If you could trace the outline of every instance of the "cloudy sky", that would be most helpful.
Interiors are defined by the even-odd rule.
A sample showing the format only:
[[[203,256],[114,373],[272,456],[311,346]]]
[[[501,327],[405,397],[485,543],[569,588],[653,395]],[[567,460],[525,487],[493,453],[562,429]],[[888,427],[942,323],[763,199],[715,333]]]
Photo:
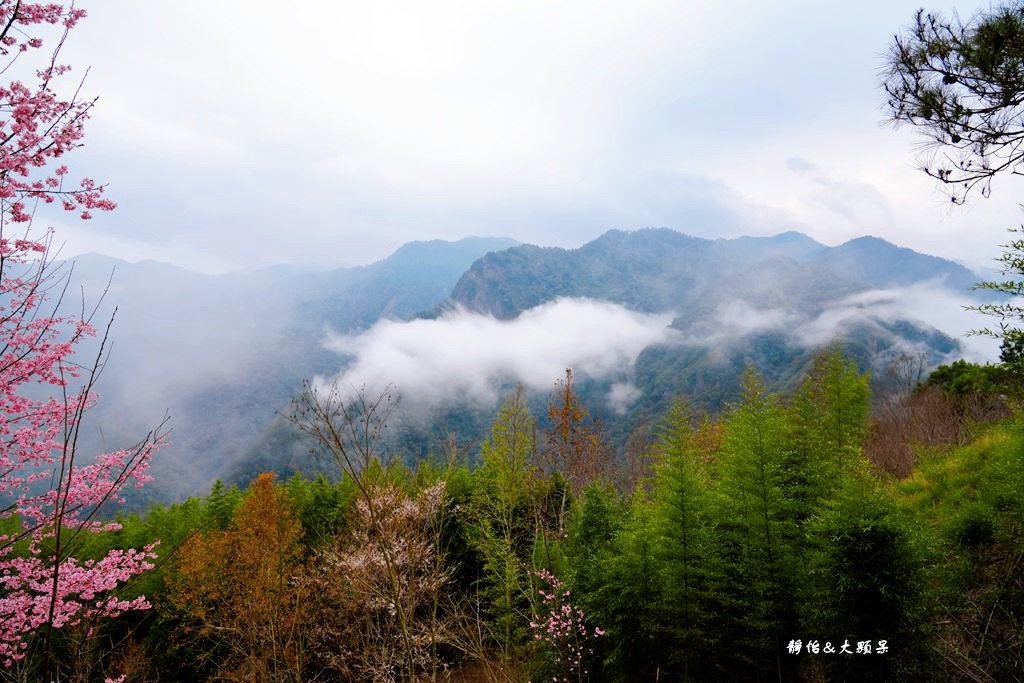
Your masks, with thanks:
[[[340,267],[378,260],[408,240],[493,235],[544,245],[575,247],[608,230],[663,226],[706,238],[800,230],[829,245],[868,233],[980,268],[991,262],[1010,227],[1022,221],[1016,199],[1024,178],[997,178],[991,198],[953,209],[931,180],[915,169],[917,135],[884,127],[878,76],[893,33],[909,23],[921,0],[867,0],[858,3],[647,0],[390,1],[308,0],[289,4],[245,0],[82,0],[90,16],[72,34],[64,57],[79,70],[91,67],[84,92],[99,97],[85,144],[68,165],[107,183],[120,209],[84,224],[53,216],[67,255],[95,250],[131,260],[153,258],[212,273],[284,262]],[[950,4],[929,5],[948,13]]]

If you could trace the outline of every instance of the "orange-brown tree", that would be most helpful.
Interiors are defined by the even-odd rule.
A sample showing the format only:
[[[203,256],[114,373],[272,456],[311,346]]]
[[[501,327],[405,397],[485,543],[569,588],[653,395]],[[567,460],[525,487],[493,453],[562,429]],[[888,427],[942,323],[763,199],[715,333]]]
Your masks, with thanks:
[[[545,432],[543,447],[539,454],[541,470],[553,476],[553,487],[538,511],[545,520],[538,519],[538,531],[544,535],[544,548],[548,547],[545,521],[553,523],[554,529],[560,534],[565,527],[565,520],[571,498],[578,496],[587,485],[602,478],[609,481],[613,478],[611,449],[606,445],[599,429],[592,421],[588,421],[589,411],[581,402],[575,390],[572,369],[566,369],[565,379],[558,381],[549,401],[548,417],[551,427]]]
[[[169,596],[176,613],[184,619],[186,630],[202,642],[210,643],[218,660],[216,676],[230,680],[300,680],[305,658],[303,623],[307,610],[303,584],[295,578],[302,573],[301,525],[291,506],[287,490],[273,482],[273,475],[264,473],[257,478],[226,530],[191,537],[179,549],[176,570],[170,580]]]
[[[609,476],[612,464],[611,451],[605,443],[599,428],[593,421],[588,421],[589,411],[581,402],[575,390],[572,369],[566,369],[565,379],[557,382],[549,403],[548,416],[551,427],[546,433],[543,453],[544,465],[548,471],[559,471],[564,475],[574,494],[578,494],[586,485],[600,478]]]

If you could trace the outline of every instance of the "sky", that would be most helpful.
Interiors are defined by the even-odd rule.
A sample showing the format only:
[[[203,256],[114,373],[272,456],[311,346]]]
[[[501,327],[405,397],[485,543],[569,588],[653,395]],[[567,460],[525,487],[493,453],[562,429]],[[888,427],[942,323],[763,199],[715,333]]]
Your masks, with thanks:
[[[63,59],[88,76],[82,92],[98,97],[82,148],[66,161],[73,171],[105,182],[119,209],[86,222],[55,213],[50,219],[67,256],[94,251],[129,260],[154,259],[213,274],[283,262],[335,268],[379,261],[407,241],[503,235],[539,245],[576,247],[611,229],[665,227],[707,238],[766,235],[797,229],[830,246],[867,233],[980,270],[991,265],[1010,228],[1023,221],[1016,197],[1024,178],[996,178],[991,196],[957,208],[916,166],[921,138],[914,130],[885,127],[879,76],[893,35],[910,22],[921,0],[870,0],[854,3],[807,1],[703,3],[647,0],[389,1],[308,0],[287,5],[253,0],[82,0],[89,15],[70,36]],[[975,5],[960,5],[960,15],[969,17]],[[953,5],[928,5],[947,14]]]

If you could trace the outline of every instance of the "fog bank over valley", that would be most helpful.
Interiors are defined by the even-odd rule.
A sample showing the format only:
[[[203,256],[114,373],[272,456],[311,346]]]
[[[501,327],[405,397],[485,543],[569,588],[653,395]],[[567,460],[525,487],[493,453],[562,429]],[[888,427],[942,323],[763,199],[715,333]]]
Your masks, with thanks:
[[[649,314],[634,312],[619,304],[588,299],[561,298],[523,312],[513,320],[499,320],[490,315],[457,308],[434,320],[381,321],[363,333],[329,336],[324,346],[353,360],[333,379],[317,378],[318,383],[336,381],[343,391],[365,387],[370,393],[392,384],[408,404],[434,404],[467,399],[492,408],[499,401],[499,388],[513,382],[535,391],[548,390],[570,367],[580,378],[600,380],[626,379],[638,354],[648,346],[671,342],[679,334],[670,327],[673,313]],[[630,394],[620,387],[613,398],[621,406]]]
[[[369,266],[325,271],[279,267],[212,277],[156,262],[127,263],[96,254],[77,258],[69,292],[83,292],[87,306],[95,303],[114,274],[95,321],[105,323],[117,306],[108,361],[97,389],[102,398],[83,424],[83,452],[100,452],[132,443],[169,414],[172,436],[153,466],[163,495],[176,496],[200,491],[255,452],[270,457],[281,442],[276,427],[307,378],[321,384],[337,381],[342,393],[390,387],[402,400],[395,418],[428,424],[440,414],[474,411],[470,424],[481,427],[509,389],[522,383],[538,406],[570,367],[594,411],[619,433],[658,412],[673,395],[684,394],[713,411],[735,398],[737,376],[748,362],[781,386],[800,373],[815,350],[836,340],[852,340],[860,364],[877,376],[900,354],[926,357],[929,365],[962,357],[980,361],[996,360],[999,347],[990,339],[963,337],[966,330],[989,322],[962,307],[976,302],[965,287],[978,278],[959,266],[869,237],[831,248],[792,231],[774,237],[708,241],[665,229],[611,232],[577,250],[541,248],[503,239],[416,242]],[[90,360],[99,340],[82,347],[81,359]],[[77,309],[81,302],[70,296],[66,304]]]

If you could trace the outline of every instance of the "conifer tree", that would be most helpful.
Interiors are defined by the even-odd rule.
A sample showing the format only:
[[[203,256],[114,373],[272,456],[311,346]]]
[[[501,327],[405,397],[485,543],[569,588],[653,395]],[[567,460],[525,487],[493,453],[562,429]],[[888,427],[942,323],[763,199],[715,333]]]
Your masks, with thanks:
[[[243,499],[243,495],[236,486],[226,487],[221,480],[216,479],[207,498],[204,511],[211,528],[223,530],[227,527],[236,509]]]
[[[527,406],[523,389],[518,386],[501,407],[493,425],[490,438],[481,445],[481,466],[477,473],[477,485],[469,512],[475,545],[483,561],[485,594],[488,600],[494,637],[503,661],[512,662],[525,639],[531,595],[531,575],[535,526],[536,480],[535,476],[536,426]]]
[[[658,536],[652,517],[652,506],[644,494],[635,495],[623,526],[616,534],[608,551],[601,554],[597,564],[604,583],[587,597],[590,608],[588,614],[607,631],[607,639],[599,645],[603,648],[605,670],[611,680],[656,680],[667,665],[668,635],[664,620],[665,585],[663,573],[659,571]]]
[[[867,375],[859,373],[853,361],[845,357],[840,348],[835,347],[815,357],[809,374],[796,392],[789,411],[790,431],[784,488],[794,507],[794,514],[801,523],[812,515],[820,502],[838,490],[846,473],[859,467],[870,408],[870,392]]]
[[[725,642],[730,642],[741,653],[736,661],[751,668],[733,675],[756,676],[771,670],[780,673],[789,664],[782,659],[785,638],[796,629],[797,613],[792,598],[797,564],[793,546],[799,542],[799,530],[784,492],[789,430],[784,409],[752,369],[747,369],[743,379],[743,400],[727,417],[722,463],[722,497],[717,515],[719,520],[718,546],[723,573],[718,578],[716,597],[720,602],[717,629]]]
[[[706,632],[704,623],[711,557],[711,538],[714,532],[709,506],[709,479],[699,446],[699,436],[691,426],[692,415],[686,402],[677,399],[660,429],[655,451],[656,457],[654,488],[654,526],[658,540],[656,554],[666,592],[662,618],[670,630],[670,662],[685,680],[708,669],[700,663],[701,656],[709,653],[708,642],[714,635]]]
[[[839,657],[822,661],[830,680],[891,681],[934,680],[930,669],[933,659],[925,626],[927,614],[923,597],[926,583],[923,558],[911,530],[901,518],[891,499],[880,491],[874,479],[863,471],[849,473],[842,486],[820,515],[809,523],[807,537],[812,546],[808,553],[806,581],[801,585],[804,632],[828,635],[837,649],[848,642],[851,652],[870,647],[873,656]]]
[[[614,544],[625,522],[626,510],[619,494],[608,484],[595,482],[587,486],[582,492],[570,516],[567,532],[566,554],[567,574],[571,581],[574,599],[595,624],[605,625],[603,619],[608,609],[601,595],[609,579],[605,566],[615,551]],[[593,644],[595,662],[602,662],[607,659],[613,645],[610,638],[602,638]],[[595,663],[589,668],[596,676],[601,666]]]

